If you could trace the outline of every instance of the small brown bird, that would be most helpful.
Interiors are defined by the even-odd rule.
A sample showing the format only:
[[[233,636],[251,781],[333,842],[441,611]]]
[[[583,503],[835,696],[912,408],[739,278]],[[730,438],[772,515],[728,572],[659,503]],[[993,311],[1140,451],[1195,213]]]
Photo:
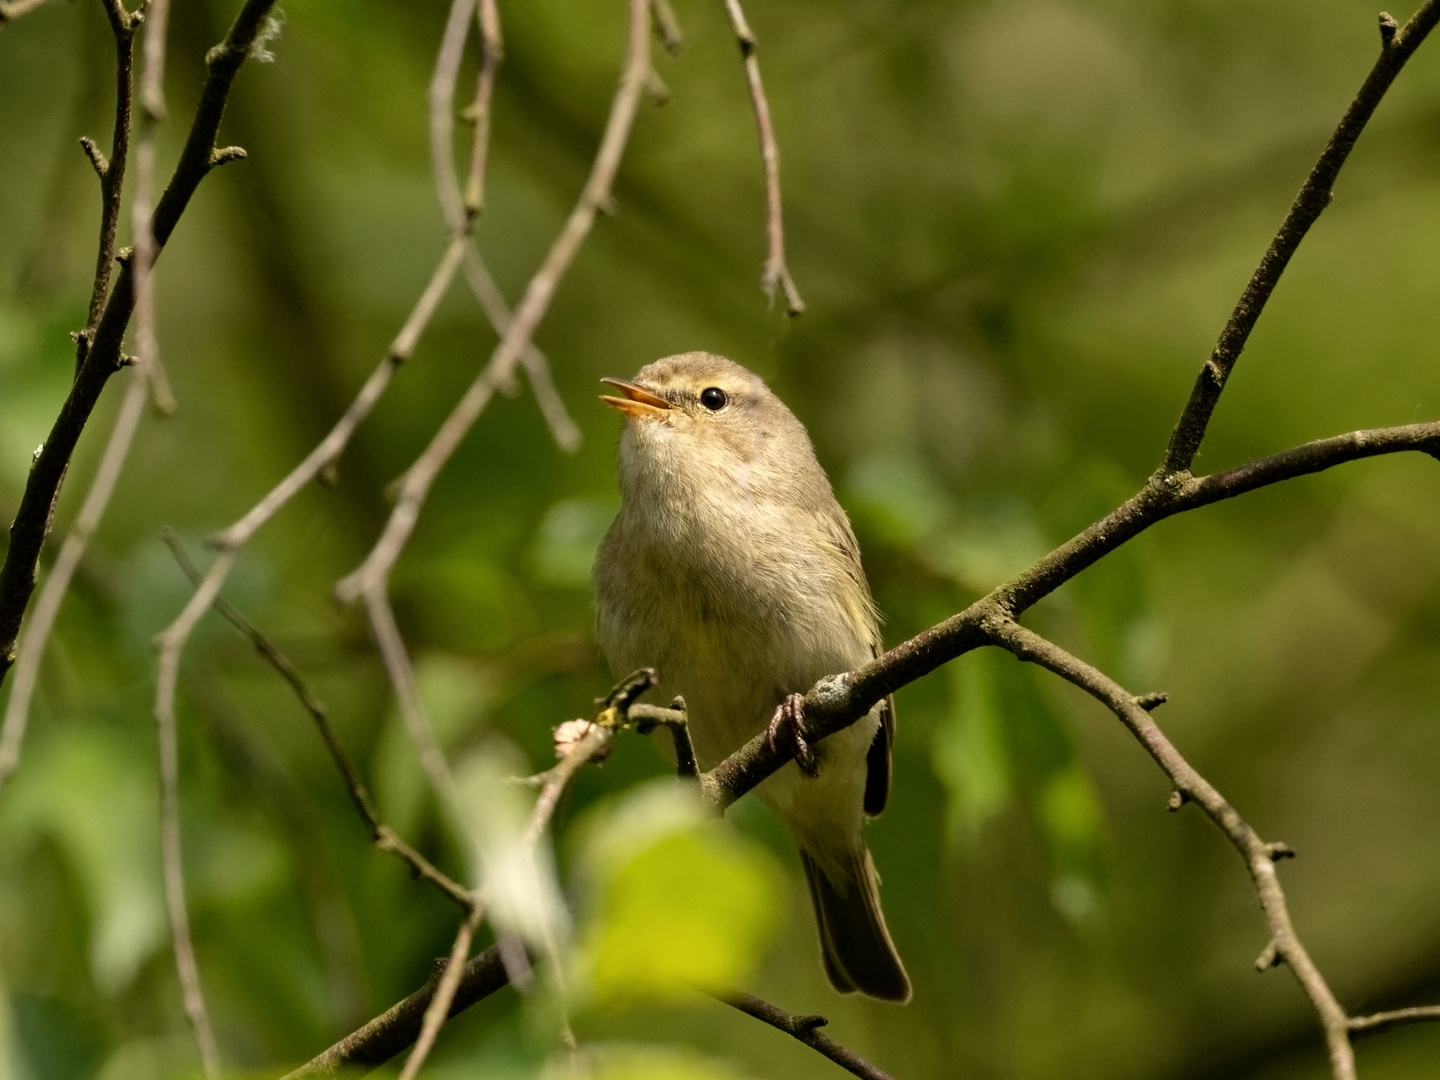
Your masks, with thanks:
[[[619,675],[646,665],[657,669],[666,692],[684,695],[699,765],[708,769],[762,730],[780,731],[778,708],[825,676],[856,668],[881,652],[878,615],[862,567],[855,537],[800,422],[757,376],[723,356],[694,352],[661,359],[643,368],[632,381],[604,379],[622,395],[601,398],[628,417],[618,450],[622,508],[599,548],[594,569],[599,641]],[[863,838],[863,823],[884,809],[890,789],[894,709],[888,698],[865,718],[814,746],[806,773],[793,761],[759,785],[755,792],[785,825],[797,846],[814,903],[825,970],[834,989],[904,1003],[912,990],[881,913],[877,873]]]

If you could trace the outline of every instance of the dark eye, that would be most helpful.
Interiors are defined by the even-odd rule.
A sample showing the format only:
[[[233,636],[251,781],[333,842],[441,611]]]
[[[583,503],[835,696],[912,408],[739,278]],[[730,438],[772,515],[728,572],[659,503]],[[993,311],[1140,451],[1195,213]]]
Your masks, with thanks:
[[[726,393],[718,387],[710,387],[703,390],[700,395],[700,403],[711,411],[718,411],[725,407],[728,401]]]

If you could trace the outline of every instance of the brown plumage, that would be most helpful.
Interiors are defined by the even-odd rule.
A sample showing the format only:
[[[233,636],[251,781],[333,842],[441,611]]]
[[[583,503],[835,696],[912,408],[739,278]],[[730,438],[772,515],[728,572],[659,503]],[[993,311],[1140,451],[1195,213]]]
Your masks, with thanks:
[[[631,383],[607,379],[623,396],[605,398],[629,417],[618,451],[622,508],[598,551],[594,572],[599,640],[617,674],[653,665],[665,692],[685,696],[699,765],[707,769],[765,728],[781,702],[824,676],[856,668],[880,652],[879,623],[852,530],[800,422],[757,376],[723,357],[699,352],[664,358],[643,368]],[[863,838],[864,819],[883,810],[890,790],[894,711],[888,698],[859,722],[816,745],[817,776],[805,776],[792,761],[755,790],[785,825],[798,847],[815,908],[825,970],[835,989],[903,1002],[910,997],[910,983],[889,935],[879,902],[879,880]]]

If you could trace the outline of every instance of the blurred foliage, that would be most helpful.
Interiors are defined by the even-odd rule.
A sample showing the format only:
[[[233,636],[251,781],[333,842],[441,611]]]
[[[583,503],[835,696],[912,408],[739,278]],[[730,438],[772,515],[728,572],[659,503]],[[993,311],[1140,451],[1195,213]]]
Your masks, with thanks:
[[[543,769],[554,724],[589,713],[610,682],[590,639],[589,555],[614,508],[615,417],[594,402],[598,379],[694,347],[729,354],[765,375],[806,424],[857,528],[891,643],[944,617],[1123,499],[1150,472],[1201,362],[1294,191],[1377,50],[1373,8],[1350,1],[1128,0],[779,0],[750,10],[781,142],[791,265],[809,311],[788,323],[759,296],[764,203],[748,101],[720,3],[677,0],[687,49],[655,60],[673,99],[643,110],[617,186],[618,216],[601,219],[537,337],[587,441],[575,457],[556,452],[529,397],[496,401],[441,478],[394,578],[396,604],[443,747],[472,778]],[[195,1068],[165,933],[158,874],[150,639],[183,605],[187,585],[156,536],[162,523],[197,541],[240,515],[328,429],[403,321],[445,240],[428,173],[424,96],[445,4],[291,3],[273,63],[244,69],[222,134],[250,156],[206,179],[157,270],[161,346],[182,408],[144,425],[111,510],[67,600],[43,667],[24,763],[0,798],[0,1063],[26,1080],[185,1076]],[[674,979],[680,961],[756,956],[755,973],[709,968],[794,1011],[829,1015],[832,1035],[902,1078],[1314,1078],[1326,1074],[1313,1018],[1286,973],[1253,974],[1265,934],[1242,865],[1198,814],[1165,814],[1166,784],[1132,739],[1092,702],[1003,656],[975,655],[901,692],[893,805],[869,830],[892,930],[917,987],[906,1009],[834,995],[824,983],[798,866],[781,829],[750,799],[730,813],[738,836],[689,827],[627,834],[625,792],[667,771],[661,756],[627,735],[560,807],[559,876],[600,984]],[[1282,870],[1299,930],[1346,1005],[1371,1009],[1440,998],[1440,499],[1432,460],[1363,462],[1161,524],[1039,606],[1034,625],[1141,691],[1170,691],[1159,722],[1259,830],[1301,852]],[[228,1065],[257,1077],[302,1060],[420,984],[454,936],[454,908],[371,848],[311,723],[248,645],[212,614],[186,649],[181,706],[184,833],[198,960]],[[1397,81],[1261,322],[1218,411],[1200,466],[1216,469],[1314,437],[1440,415],[1440,43],[1430,42]],[[430,800],[361,616],[330,602],[330,584],[359,561],[387,512],[385,493],[489,354],[494,338],[460,285],[340,464],[337,486],[306,491],[245,550],[225,593],[288,651],[327,703],[389,822],[454,875],[472,869]],[[76,137],[109,138],[114,50],[98,3],[56,0],[0,32],[0,511],[8,517],[68,385],[92,264],[98,198]],[[479,244],[513,299],[578,193],[612,93],[623,40],[623,4],[501,3],[508,48],[496,102],[494,162]],[[836,1069],[805,1047],[709,1000],[647,998],[574,1016],[596,1076],[823,1078]],[[428,1076],[566,1076],[552,996],[503,991],[448,1025]],[[204,67],[234,0],[175,5],[161,162],[173,161]],[[1366,1080],[1434,1076],[1440,1032],[1415,1027],[1360,1044]],[[86,434],[57,513],[57,535],[69,526],[119,395],[119,375]],[[569,823],[591,809],[602,839],[583,842]],[[683,952],[639,943],[694,933]]]

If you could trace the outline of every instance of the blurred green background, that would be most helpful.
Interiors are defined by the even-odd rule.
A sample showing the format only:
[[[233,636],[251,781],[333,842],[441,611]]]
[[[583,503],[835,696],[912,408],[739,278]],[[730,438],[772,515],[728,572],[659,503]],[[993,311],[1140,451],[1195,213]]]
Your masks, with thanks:
[[[586,713],[611,681],[592,643],[588,561],[614,507],[615,416],[596,402],[597,378],[697,347],[727,354],[762,373],[807,425],[857,530],[892,644],[954,611],[1127,496],[1152,469],[1195,374],[1292,195],[1378,50],[1374,6],[1349,0],[770,2],[751,11],[782,150],[791,265],[809,311],[790,323],[759,295],[764,199],[743,77],[719,0],[677,0],[685,53],[655,60],[674,97],[643,107],[617,186],[618,217],[601,218],[537,336],[586,441],[574,457],[555,450],[529,396],[495,402],[443,475],[393,581],[398,612],[444,745],[456,760],[506,737],[543,768],[553,724]],[[289,3],[274,62],[242,71],[221,138],[251,155],[207,178],[157,269],[160,342],[181,409],[145,423],[109,514],[77,577],[45,659],[23,766],[0,796],[0,963],[10,1075],[36,1080],[176,1076],[195,1068],[165,929],[158,866],[150,637],[174,617],[188,592],[157,531],[172,524],[192,545],[246,510],[327,431],[405,318],[445,241],[428,171],[424,94],[447,5],[313,0]],[[1288,972],[1254,973],[1266,931],[1240,860],[1199,813],[1165,814],[1165,779],[1108,712],[1006,657],[980,653],[901,691],[893,803],[869,832],[891,926],[917,988],[907,1008],[835,996],[824,983],[798,864],[780,830],[751,799],[732,811],[754,889],[760,960],[746,987],[794,1011],[829,1015],[832,1035],[901,1078],[1291,1078],[1328,1076],[1314,1019]],[[1042,604],[1030,621],[1139,691],[1168,690],[1160,721],[1179,746],[1260,831],[1301,853],[1281,869],[1298,929],[1346,1007],[1359,1011],[1440,999],[1440,482],[1435,461],[1414,456],[1356,464],[1163,523]],[[260,1076],[303,1060],[421,983],[454,934],[454,910],[369,845],[311,723],[246,643],[212,613],[185,652],[180,713],[186,858],[200,968],[228,1066]],[[1211,471],[1329,433],[1440,417],[1440,41],[1423,47],[1387,98],[1249,344],[1197,467]],[[338,487],[308,489],[244,551],[226,594],[286,648],[322,695],[392,824],[454,873],[464,869],[428,798],[361,615],[332,604],[329,587],[364,555],[388,511],[385,494],[494,347],[492,334],[460,283],[341,463]],[[58,0],[0,31],[0,511],[7,521],[68,385],[92,267],[98,194],[76,137],[109,138],[114,52],[99,3]],[[607,111],[624,42],[622,2],[502,2],[508,49],[496,99],[494,157],[479,246],[514,299],[577,195]],[[787,1037],[704,999],[579,1010],[580,1040],[669,1045],[615,1059],[605,1076],[835,1077],[839,1070]],[[507,989],[448,1026],[430,1069],[435,1077],[526,1076],[555,1047],[553,1018]],[[212,45],[236,5],[205,0],[174,7],[162,165],[173,161]],[[665,767],[656,751],[627,735],[604,768],[587,770],[559,818],[562,879],[586,858],[571,822]],[[1433,1077],[1440,1069],[1440,1028],[1398,1030],[1358,1045],[1365,1080]],[[58,511],[56,538],[69,526],[128,373],[120,374],[87,431]]]

